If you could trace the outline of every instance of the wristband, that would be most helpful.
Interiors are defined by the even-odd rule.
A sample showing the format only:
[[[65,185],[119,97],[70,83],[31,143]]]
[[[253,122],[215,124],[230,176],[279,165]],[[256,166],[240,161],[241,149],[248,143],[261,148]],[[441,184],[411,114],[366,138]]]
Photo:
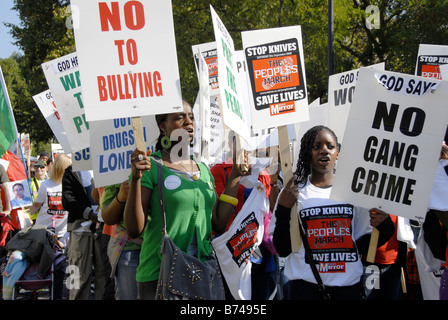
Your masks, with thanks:
[[[127,201],[123,202],[119,201],[117,194],[115,197],[117,201],[119,204],[123,204],[123,206],[126,202]]]
[[[236,207],[238,204],[238,199],[234,197],[229,196],[225,194],[221,194],[219,198],[219,200],[230,204]]]

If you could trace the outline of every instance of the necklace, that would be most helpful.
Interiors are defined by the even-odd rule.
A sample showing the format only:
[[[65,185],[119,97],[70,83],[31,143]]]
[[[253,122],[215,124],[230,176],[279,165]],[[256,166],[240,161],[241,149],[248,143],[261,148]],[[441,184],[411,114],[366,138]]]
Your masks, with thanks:
[[[175,160],[177,161],[176,164],[179,164],[186,172],[187,173],[191,176],[194,181],[195,181],[199,180],[199,176],[197,174],[193,173],[193,164],[191,162],[191,158],[190,161],[191,167],[191,171],[190,171],[183,165],[181,161],[179,161],[176,157],[173,156],[173,158],[176,158]],[[171,156],[169,152],[164,149],[162,150],[167,153],[171,160]]]

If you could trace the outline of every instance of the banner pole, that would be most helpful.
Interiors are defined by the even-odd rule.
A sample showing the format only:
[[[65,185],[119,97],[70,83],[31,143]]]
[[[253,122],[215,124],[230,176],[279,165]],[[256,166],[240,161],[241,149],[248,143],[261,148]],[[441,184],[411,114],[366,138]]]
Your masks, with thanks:
[[[278,138],[280,154],[280,161],[283,177],[285,183],[291,179],[293,175],[292,168],[291,154],[290,150],[288,134],[288,127],[285,125],[278,127]],[[297,212],[297,203],[291,208],[290,231],[292,252],[298,252],[300,248],[301,244],[301,240],[299,226],[299,220]]]
[[[146,152],[146,147],[144,139],[143,128],[141,120],[141,117],[137,116],[138,117],[131,117],[131,121],[134,133],[135,143],[136,148]]]
[[[378,242],[379,232],[377,228],[373,228],[372,232],[367,256],[367,262],[374,263],[377,249]]]

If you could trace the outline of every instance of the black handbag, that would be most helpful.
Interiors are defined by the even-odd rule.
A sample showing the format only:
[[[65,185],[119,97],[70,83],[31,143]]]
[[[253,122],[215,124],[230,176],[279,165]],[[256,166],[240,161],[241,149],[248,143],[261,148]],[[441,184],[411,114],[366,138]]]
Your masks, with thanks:
[[[218,262],[213,251],[207,259],[203,261],[183,251],[177,247],[166,232],[166,224],[165,205],[163,195],[163,182],[162,163],[160,158],[153,157],[157,165],[158,186],[163,225],[162,232],[162,241],[161,252],[162,256],[155,300],[225,300],[225,294],[223,282]]]

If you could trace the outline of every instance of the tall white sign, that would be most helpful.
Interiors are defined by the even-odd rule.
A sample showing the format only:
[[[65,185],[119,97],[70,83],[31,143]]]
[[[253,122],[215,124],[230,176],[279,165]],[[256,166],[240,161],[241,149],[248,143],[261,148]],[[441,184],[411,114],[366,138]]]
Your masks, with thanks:
[[[377,207],[391,214],[422,221],[426,213],[448,118],[448,109],[446,103],[448,96],[448,82],[391,72],[373,70],[361,68],[343,139],[344,141],[337,165],[335,179],[330,198],[369,208]]]
[[[87,120],[91,121],[141,116],[182,111],[182,102],[173,21],[171,0],[162,1],[152,0],[129,1],[71,0],[72,12],[78,13],[74,20],[74,34],[79,59],[84,100]]]

